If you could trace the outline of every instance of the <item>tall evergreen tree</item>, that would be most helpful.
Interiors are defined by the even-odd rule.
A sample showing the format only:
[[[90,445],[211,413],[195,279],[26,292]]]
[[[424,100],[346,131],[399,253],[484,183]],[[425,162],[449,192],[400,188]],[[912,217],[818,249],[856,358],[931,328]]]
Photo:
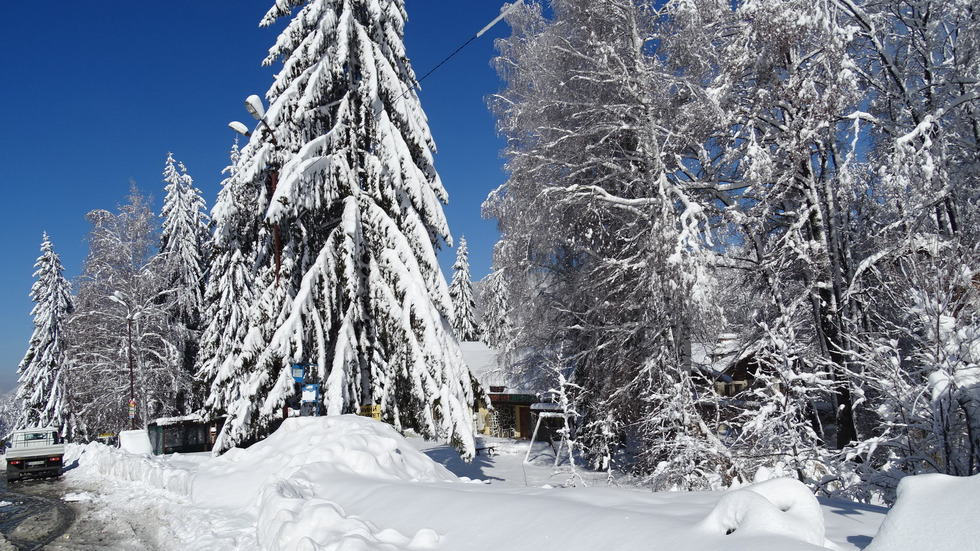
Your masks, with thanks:
[[[189,375],[194,373],[204,301],[205,265],[208,237],[208,218],[204,211],[205,203],[200,190],[194,187],[193,180],[182,163],[175,167],[173,155],[169,153],[163,173],[166,193],[161,213],[163,219],[160,246],[157,263],[162,283],[170,293],[160,298],[169,304],[171,324],[182,367]],[[178,398],[189,407],[195,406],[193,396],[188,395]]]
[[[511,328],[512,318],[509,313],[507,288],[505,280],[505,273],[501,270],[494,270],[484,279],[483,284],[481,298],[484,309],[480,327],[480,333],[484,342],[492,347],[501,348],[507,336],[514,332]]]
[[[238,177],[260,193],[254,217],[261,221],[257,249],[256,302],[250,313],[250,327],[233,370],[242,374],[237,400],[227,406],[229,415],[220,445],[225,447],[253,439],[270,430],[281,418],[283,404],[295,391],[289,365],[299,361],[317,364],[315,375],[323,382],[322,405],[327,414],[357,412],[361,406],[376,405],[386,421],[454,442],[466,455],[472,455],[472,384],[447,318],[452,304],[435,255],[441,241],[452,242],[441,206],[448,198],[433,165],[434,144],[414,87],[416,82],[402,42],[406,15],[403,0],[281,0],[265,16],[265,26],[299,8],[266,59],[266,65],[282,59],[283,67],[267,95],[270,105],[260,128],[243,152]],[[218,380],[211,393],[228,392]]]
[[[64,269],[46,232],[41,243],[41,254],[36,263],[34,276],[37,280],[31,288],[31,297],[35,305],[32,311],[35,327],[28,350],[18,368],[19,382],[17,397],[21,403],[20,427],[49,426],[58,428],[64,436],[70,437],[71,412],[67,394],[67,320],[74,310],[70,284],[63,275]]]
[[[214,228],[212,239],[211,258],[205,293],[205,319],[197,365],[197,379],[207,392],[205,411],[214,416],[226,414],[228,405],[238,398],[243,383],[237,361],[248,326],[248,311],[253,302],[254,273],[259,220],[255,216],[259,194],[253,184],[238,177],[238,167],[241,157],[237,139],[230,152],[230,165],[223,170],[229,176],[224,180],[212,213]]]
[[[475,312],[476,306],[473,291],[466,243],[465,238],[461,237],[457,246],[457,257],[453,267],[453,277],[449,288],[449,292],[453,307],[453,328],[458,339],[462,341],[473,341],[479,338],[478,325]]]

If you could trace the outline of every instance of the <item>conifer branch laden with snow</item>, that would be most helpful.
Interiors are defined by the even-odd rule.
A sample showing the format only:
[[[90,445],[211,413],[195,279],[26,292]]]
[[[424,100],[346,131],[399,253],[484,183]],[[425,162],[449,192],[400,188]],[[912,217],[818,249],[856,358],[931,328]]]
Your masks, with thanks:
[[[361,406],[379,405],[383,420],[455,443],[465,456],[473,455],[472,383],[450,326],[451,301],[435,255],[441,242],[452,243],[442,206],[448,198],[433,164],[434,144],[414,86],[416,81],[402,43],[406,12],[399,0],[278,2],[263,19],[264,26],[299,9],[270,51],[266,65],[281,60],[284,66],[266,96],[270,104],[261,127],[246,146],[229,185],[257,192],[257,200],[242,215],[246,238],[256,240],[242,247],[255,257],[254,302],[248,313],[248,328],[232,357],[207,359],[203,366],[217,366],[208,404],[225,407],[229,418],[221,437],[221,448],[252,440],[274,428],[295,391],[289,368],[294,361],[317,364],[316,376],[322,383],[322,409],[328,414],[358,412]],[[234,220],[217,214],[228,205],[216,205],[216,233],[225,233]]]
[[[453,328],[459,341],[474,341],[479,339],[478,324],[476,320],[476,306],[470,272],[468,253],[465,238],[461,237],[457,246],[457,256],[453,268],[453,277],[449,289],[449,293],[453,309]]]
[[[30,346],[18,368],[19,377],[17,395],[21,409],[17,427],[51,426],[57,428],[63,435],[70,436],[72,417],[71,408],[68,402],[68,335],[66,329],[68,319],[74,309],[70,283],[64,278],[62,265],[46,232],[41,243],[41,254],[36,263],[34,276],[37,280],[32,287],[30,295],[35,305],[31,312],[35,328],[30,341]]]
[[[182,162],[176,166],[172,154],[168,154],[163,174],[166,194],[161,212],[162,224],[161,240],[157,262],[162,284],[169,290],[170,315],[177,353],[181,367],[190,376],[194,375],[196,357],[198,353],[202,315],[204,308],[205,263],[208,256],[209,220],[204,211],[205,203],[200,190],[193,186],[193,181]],[[199,406],[197,398],[191,394],[182,394],[179,398],[181,410],[195,409]]]
[[[229,176],[224,180],[212,213],[214,228],[211,244],[212,253],[205,291],[205,313],[197,365],[197,378],[206,390],[204,410],[213,416],[225,415],[229,404],[239,398],[239,372],[236,363],[248,324],[248,311],[253,303],[255,259],[259,220],[256,216],[259,193],[251,184],[238,177],[241,155],[237,139],[230,152],[230,165],[223,170]]]

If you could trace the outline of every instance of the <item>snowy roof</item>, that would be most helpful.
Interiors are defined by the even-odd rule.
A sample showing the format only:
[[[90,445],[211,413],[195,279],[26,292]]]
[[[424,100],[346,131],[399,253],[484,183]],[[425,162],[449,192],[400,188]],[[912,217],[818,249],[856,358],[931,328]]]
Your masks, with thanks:
[[[716,377],[723,378],[725,372],[747,353],[738,335],[734,333],[723,333],[718,336],[717,343],[692,343],[691,360],[694,366],[704,373],[709,373]]]
[[[460,342],[460,346],[464,360],[473,375],[488,392],[491,386],[505,388],[505,393],[521,393],[526,391],[527,385],[514,371],[506,366],[501,366],[498,361],[498,351],[489,347],[485,343],[477,341]]]
[[[205,419],[200,415],[195,413],[183,416],[159,418],[151,422],[150,425],[161,426],[165,426],[186,423],[203,423]]]

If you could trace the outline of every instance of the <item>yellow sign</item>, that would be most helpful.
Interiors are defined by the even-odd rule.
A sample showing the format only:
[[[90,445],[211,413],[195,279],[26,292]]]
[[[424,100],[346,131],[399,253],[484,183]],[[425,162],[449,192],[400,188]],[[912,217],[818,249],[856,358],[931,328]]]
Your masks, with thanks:
[[[362,405],[360,408],[360,415],[362,416],[371,417],[376,420],[381,421],[381,405]]]

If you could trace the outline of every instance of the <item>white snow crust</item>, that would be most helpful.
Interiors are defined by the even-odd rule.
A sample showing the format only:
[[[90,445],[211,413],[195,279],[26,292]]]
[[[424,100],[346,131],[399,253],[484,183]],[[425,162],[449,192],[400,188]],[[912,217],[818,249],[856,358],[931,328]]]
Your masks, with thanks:
[[[152,444],[151,444],[146,430],[139,430],[121,431],[119,434],[120,448],[125,451],[134,454],[153,454]]]
[[[980,474],[969,477],[956,477],[940,474],[926,474],[903,478],[898,486],[896,503],[881,525],[878,533],[866,551],[959,550],[980,549],[980,534],[976,527],[977,516],[980,511]]]
[[[567,550],[622,549],[747,550],[760,551],[824,549],[853,550],[867,544],[881,521],[883,510],[840,502],[819,503],[805,487],[792,479],[775,479],[726,492],[652,492],[635,487],[606,485],[605,474],[580,474],[578,487],[562,487],[570,473],[554,470],[552,449],[544,442],[534,445],[530,463],[522,463],[529,443],[503,439],[486,440],[497,449],[493,458],[482,454],[467,465],[446,445],[405,438],[386,424],[356,415],[312,418],[289,418],[272,436],[246,449],[234,449],[219,457],[202,454],[155,456],[132,453],[98,444],[69,446],[67,479],[92,507],[120,508],[134,524],[147,524],[139,533],[154,535],[157,549],[268,550],[560,549]],[[143,518],[129,516],[140,510],[148,511]]]

